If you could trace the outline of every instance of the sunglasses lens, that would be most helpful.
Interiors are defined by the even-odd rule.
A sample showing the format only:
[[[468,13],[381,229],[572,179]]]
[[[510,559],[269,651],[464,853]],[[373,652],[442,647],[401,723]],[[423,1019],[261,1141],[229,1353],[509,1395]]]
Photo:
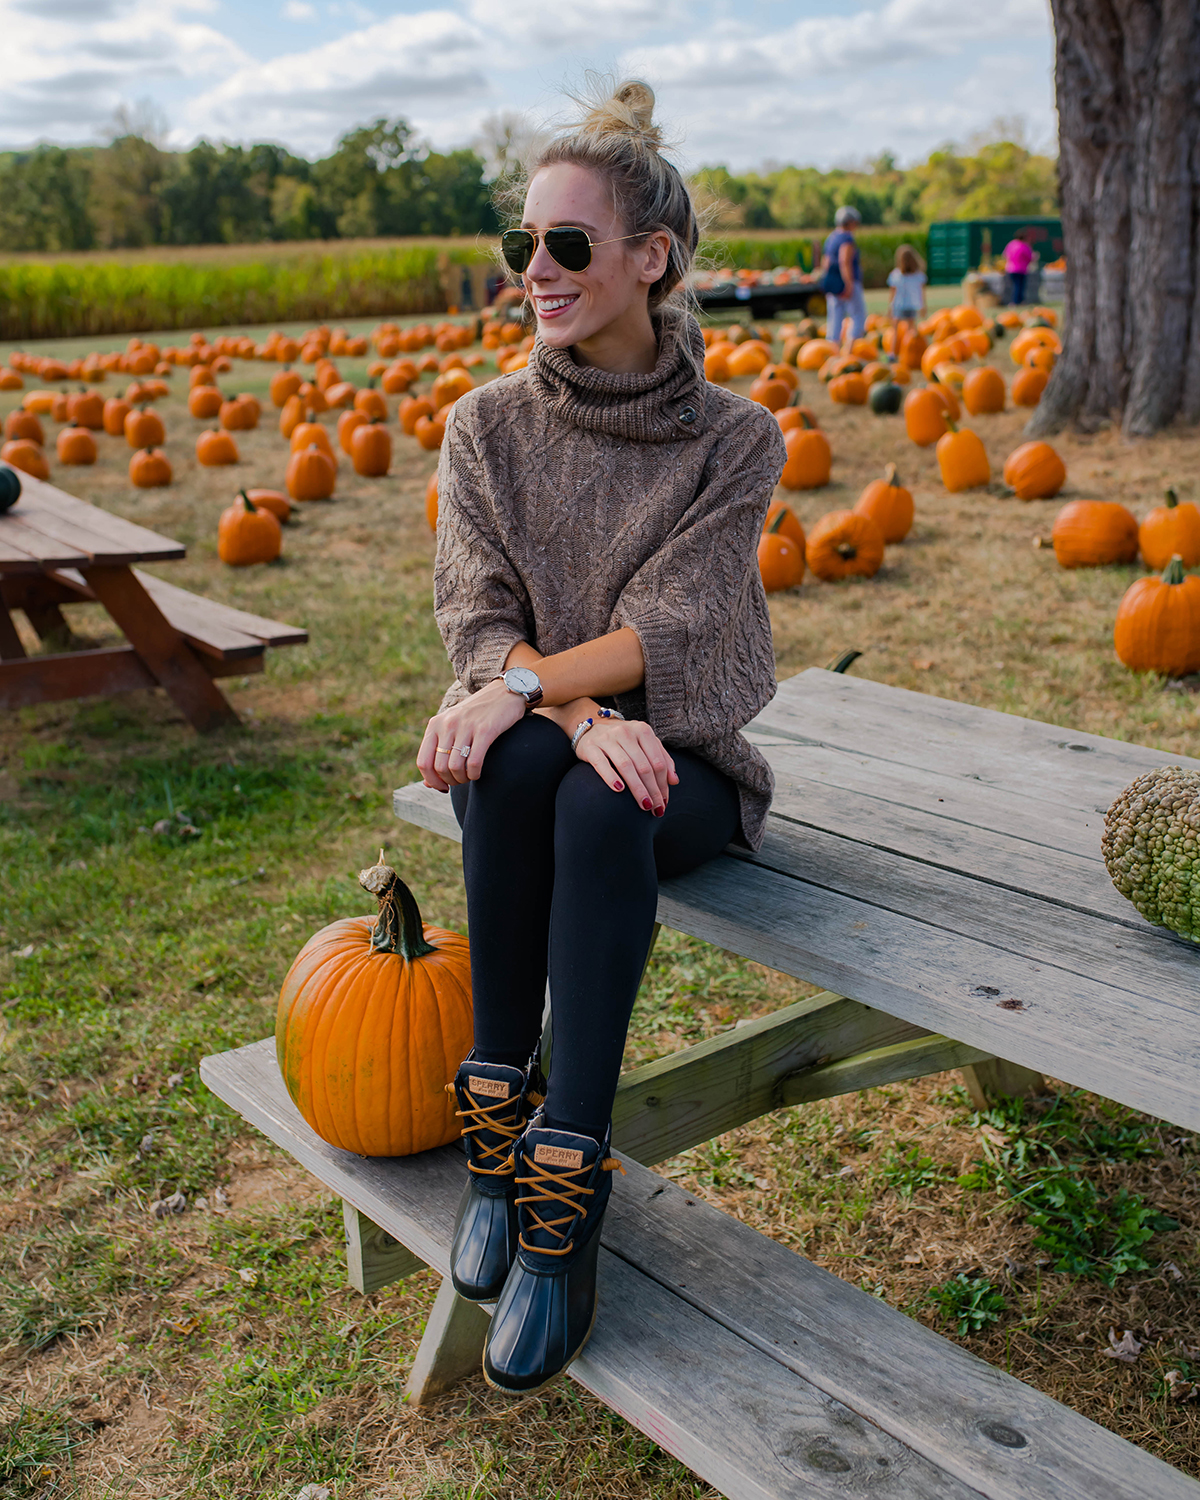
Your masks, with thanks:
[[[548,229],[544,236],[546,248],[558,264],[569,271],[578,272],[584,270],[590,263],[592,246],[587,234],[579,228],[564,227]]]
[[[514,229],[505,232],[501,239],[502,252],[506,262],[512,270],[520,274],[526,270],[533,257],[535,249],[535,238],[528,230]]]

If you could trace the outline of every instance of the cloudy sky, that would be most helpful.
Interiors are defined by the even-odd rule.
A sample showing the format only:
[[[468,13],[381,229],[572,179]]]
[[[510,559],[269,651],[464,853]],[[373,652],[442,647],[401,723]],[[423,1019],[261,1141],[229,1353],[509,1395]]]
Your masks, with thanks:
[[[723,162],[742,169],[773,160],[829,165],[891,151],[906,164],[948,139],[965,140],[1001,116],[1021,119],[1031,144],[1049,148],[1053,140],[1052,41],[1047,0],[736,0],[446,0],[435,8],[415,0],[0,0],[6,69],[0,104],[0,147],[97,141],[118,108],[150,101],[166,124],[168,144],[185,147],[200,137],[226,141],[277,140],[310,157],[326,153],[345,129],[381,115],[403,115],[437,148],[469,144],[488,115],[517,110],[543,121],[562,111],[562,89],[590,68],[644,76],[657,89],[662,119],[680,139],[683,165]]]

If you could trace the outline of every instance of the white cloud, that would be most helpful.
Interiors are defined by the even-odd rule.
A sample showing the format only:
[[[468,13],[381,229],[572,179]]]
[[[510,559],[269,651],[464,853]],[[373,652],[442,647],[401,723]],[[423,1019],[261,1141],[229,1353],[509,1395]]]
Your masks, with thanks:
[[[540,0],[467,0],[467,12],[478,25],[510,41],[550,51],[567,47],[606,46],[627,41],[650,30],[681,23],[686,12],[682,0],[554,0],[554,4]]]
[[[307,0],[285,0],[280,13],[284,19],[299,22],[310,22],[316,20],[316,7]]]
[[[489,92],[484,70],[496,52],[476,26],[448,9],[392,17],[307,50],[282,54],[262,63],[247,63],[189,102],[185,118],[196,133],[219,138],[283,140],[296,149],[324,152],[345,129],[380,115],[448,119]]]
[[[4,33],[5,87],[0,97],[0,140],[23,144],[37,138],[80,141],[92,137],[119,105],[144,92],[151,80],[166,79],[184,80],[225,72],[246,62],[245,55],[235,43],[211,26],[185,18],[187,13],[208,8],[204,0],[54,0],[52,21],[45,0],[0,0],[0,24]]]

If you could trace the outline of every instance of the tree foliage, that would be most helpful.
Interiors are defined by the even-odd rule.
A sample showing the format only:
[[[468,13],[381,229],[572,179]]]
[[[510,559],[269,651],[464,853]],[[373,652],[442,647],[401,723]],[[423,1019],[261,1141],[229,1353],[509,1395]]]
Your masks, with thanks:
[[[423,148],[406,121],[381,119],[348,132],[328,157],[312,162],[272,143],[243,146],[216,145],[203,140],[186,152],[164,151],[149,135],[130,130],[104,146],[76,148],[41,146],[29,151],[0,154],[0,250],[49,252],[172,244],[211,244],[372,236],[476,234],[497,228],[483,158],[469,149],[440,154]]]
[[[998,140],[975,145],[971,150],[948,145],[932,153],[924,163],[902,170],[888,152],[859,169],[782,166],[765,172],[734,175],[724,166],[703,167],[692,179],[697,196],[712,216],[714,229],[831,228],[837,207],[844,204],[857,208],[865,225],[923,223],[941,219],[968,219],[1013,214],[1047,214],[1057,210],[1057,165],[1053,159],[1035,153],[1019,140]]]

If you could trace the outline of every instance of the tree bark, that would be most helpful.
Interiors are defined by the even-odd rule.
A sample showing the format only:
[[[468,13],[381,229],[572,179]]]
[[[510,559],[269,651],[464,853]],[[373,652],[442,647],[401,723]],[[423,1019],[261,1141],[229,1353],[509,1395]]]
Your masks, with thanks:
[[[1031,436],[1052,433],[1072,421],[1087,431],[1117,421],[1129,435],[1149,435],[1177,418],[1200,421],[1200,24],[1200,0],[1051,0],[1056,32],[1056,88],[1060,133],[1060,185],[1064,246],[1068,267],[1064,351],[1028,426]]]

